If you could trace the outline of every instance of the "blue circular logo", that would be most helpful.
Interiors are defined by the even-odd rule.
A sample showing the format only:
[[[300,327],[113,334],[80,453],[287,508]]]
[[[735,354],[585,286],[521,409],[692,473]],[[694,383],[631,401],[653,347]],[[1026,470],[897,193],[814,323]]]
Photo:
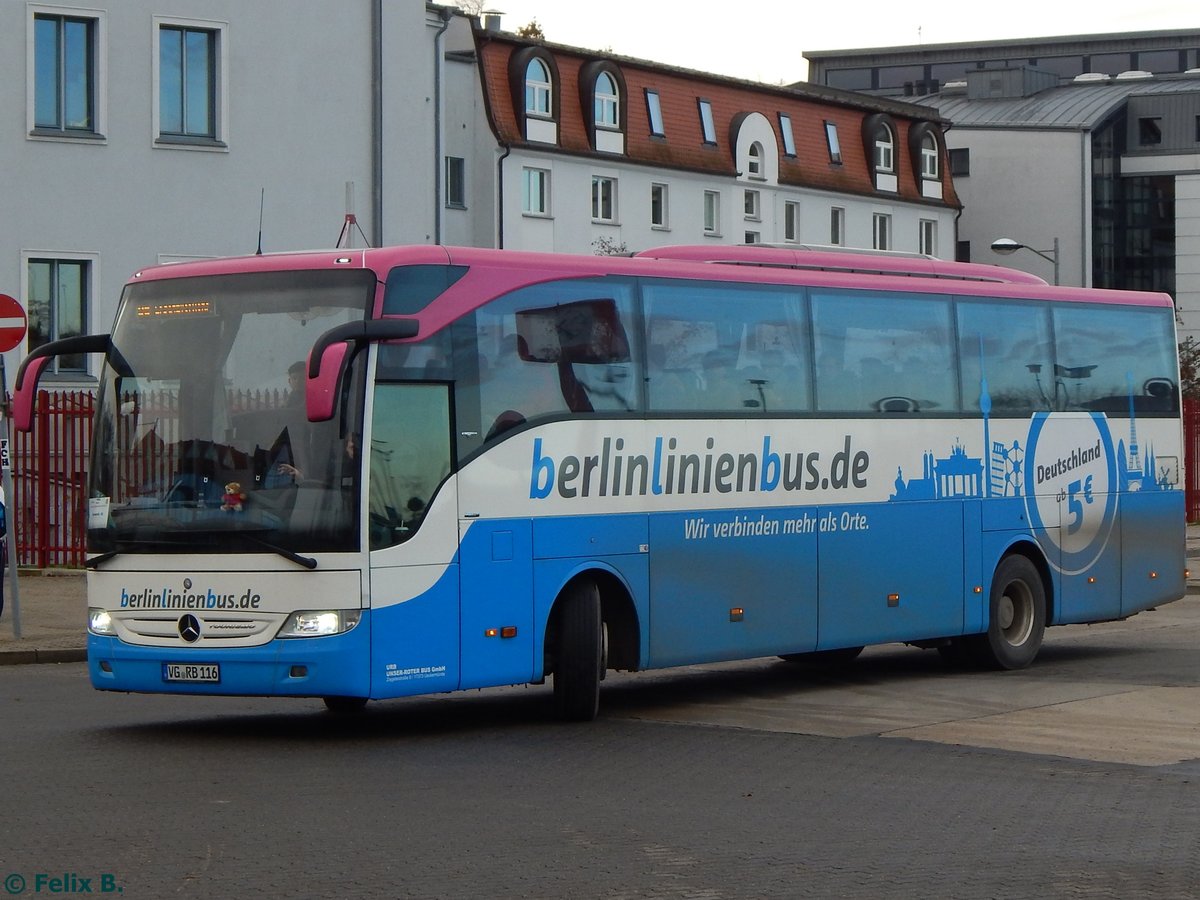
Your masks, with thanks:
[[[1115,453],[1107,420],[1103,413],[1039,413],[1034,416],[1028,436],[1024,475],[1027,513],[1036,538],[1047,550],[1049,563],[1064,574],[1077,574],[1087,571],[1103,553],[1115,522],[1119,492]]]

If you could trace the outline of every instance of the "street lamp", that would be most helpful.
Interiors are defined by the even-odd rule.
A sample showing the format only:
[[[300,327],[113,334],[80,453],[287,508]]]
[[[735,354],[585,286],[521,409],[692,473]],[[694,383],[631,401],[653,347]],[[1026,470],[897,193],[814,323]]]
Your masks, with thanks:
[[[1054,284],[1058,285],[1060,281],[1059,274],[1060,270],[1059,255],[1059,239],[1055,236],[1052,249],[1043,251],[1008,238],[1001,238],[992,242],[991,247],[992,251],[1001,255],[1010,255],[1020,249],[1025,249],[1030,251],[1052,263],[1054,267]]]

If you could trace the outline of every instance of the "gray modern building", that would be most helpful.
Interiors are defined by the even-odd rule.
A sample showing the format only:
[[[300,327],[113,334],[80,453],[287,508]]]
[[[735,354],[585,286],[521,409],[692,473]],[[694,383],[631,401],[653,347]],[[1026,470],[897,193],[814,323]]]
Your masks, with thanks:
[[[1200,29],[1034,38],[1004,41],[970,42],[824,51],[806,51],[803,55],[809,64],[809,83],[875,94],[895,96],[917,96],[937,92],[944,84],[962,81],[969,72],[1030,66],[1055,76],[1062,83],[1086,73],[1115,75],[1128,71],[1147,71],[1157,74],[1180,73],[1200,66]]]
[[[934,109],[951,124],[946,133],[950,169],[963,210],[959,223],[957,258],[979,262],[1001,262],[1065,284],[1168,291],[1175,297],[1183,336],[1200,334],[1200,29],[810,53],[810,80],[879,95],[899,94]],[[1002,259],[989,249],[998,238],[1009,238],[1028,247]]]

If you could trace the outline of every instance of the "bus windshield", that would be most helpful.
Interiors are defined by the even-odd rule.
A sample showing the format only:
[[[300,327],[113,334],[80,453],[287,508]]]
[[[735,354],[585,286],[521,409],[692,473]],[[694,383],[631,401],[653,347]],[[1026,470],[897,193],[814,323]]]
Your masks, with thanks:
[[[365,317],[376,286],[372,272],[352,271],[255,273],[148,281],[128,286],[121,305],[99,391],[87,511],[89,549],[95,552],[229,552],[274,549],[290,551],[356,550],[362,377],[352,373],[338,415],[330,422],[310,423],[305,413],[303,364],[315,339],[328,328]]]

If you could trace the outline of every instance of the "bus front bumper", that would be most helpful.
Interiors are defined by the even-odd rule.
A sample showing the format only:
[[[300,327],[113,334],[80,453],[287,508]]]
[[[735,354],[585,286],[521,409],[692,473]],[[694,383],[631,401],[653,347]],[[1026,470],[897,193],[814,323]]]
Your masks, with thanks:
[[[235,648],[138,646],[113,637],[89,634],[87,648],[90,679],[95,689],[125,692],[250,696],[363,697],[369,696],[370,623],[367,609],[356,627],[346,633],[322,637],[275,639],[261,646]]]

